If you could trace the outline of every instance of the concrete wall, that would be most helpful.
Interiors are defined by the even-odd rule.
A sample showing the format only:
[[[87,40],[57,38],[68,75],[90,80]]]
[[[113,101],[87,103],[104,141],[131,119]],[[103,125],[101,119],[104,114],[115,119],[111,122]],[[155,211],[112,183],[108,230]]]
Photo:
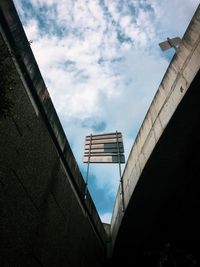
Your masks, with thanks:
[[[134,193],[134,190],[142,172],[159,139],[162,135],[165,129],[173,115],[177,107],[183,98],[199,69],[200,65],[200,8],[199,6],[182,40],[182,42],[170,64],[166,72],[148,111],[140,129],[129,156],[123,175],[123,186],[125,207],[127,207],[131,198]],[[116,201],[112,218],[111,229],[113,246],[124,215],[122,211],[120,191],[119,189],[116,199]]]
[[[0,241],[0,266],[66,266],[102,266],[106,255],[106,248],[107,236],[90,195],[84,200],[84,190],[85,184],[55,111],[43,80],[23,30],[12,1],[0,0],[0,54],[3,64],[6,70],[8,75],[2,79],[6,85],[6,97],[11,105],[7,116],[0,115]]]

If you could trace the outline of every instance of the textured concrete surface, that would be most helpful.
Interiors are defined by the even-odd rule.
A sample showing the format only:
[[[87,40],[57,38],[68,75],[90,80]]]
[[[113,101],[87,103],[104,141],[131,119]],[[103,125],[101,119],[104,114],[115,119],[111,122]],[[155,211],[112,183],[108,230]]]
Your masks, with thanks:
[[[1,58],[3,54],[8,67],[8,80],[14,79],[15,83],[8,87],[6,93],[12,104],[9,115],[0,117],[0,235],[0,266],[57,266],[102,266],[106,255],[107,234],[102,224],[90,195],[84,201],[84,192],[85,184],[62,128],[35,60],[14,7],[12,1],[2,0],[0,4],[0,33]]]
[[[200,195],[199,184],[195,176],[199,169],[200,159],[197,151],[199,151],[199,131],[196,129],[199,127],[200,101],[199,89],[200,45],[200,8],[198,8],[184,36],[181,44],[171,62],[166,72],[155,96],[146,115],[131,151],[123,175],[123,184],[126,212],[122,213],[120,191],[118,191],[117,197],[112,219],[111,230],[113,247],[115,243],[115,256],[119,261],[120,253],[122,257],[133,257],[130,251],[131,246],[135,254],[139,253],[137,250],[145,251],[145,243],[147,249],[156,249],[156,245],[167,242],[167,236],[163,233],[164,229],[169,235],[169,240],[173,239],[173,234],[177,242],[181,243],[181,237],[184,244],[194,245],[194,253],[198,254],[194,242],[199,241],[199,230],[196,223],[199,222],[197,215],[197,207],[200,208],[200,201],[198,195]],[[180,226],[180,232],[175,226],[174,229],[168,219],[174,218],[174,224],[183,223],[185,230]],[[179,219],[175,216],[176,212],[181,214]],[[190,187],[191,192],[187,192],[187,186]],[[155,239],[154,247],[152,239]],[[178,232],[176,237],[175,228]],[[189,216],[191,222],[187,221]],[[157,226],[158,231],[154,230]],[[160,229],[162,224],[163,230]]]

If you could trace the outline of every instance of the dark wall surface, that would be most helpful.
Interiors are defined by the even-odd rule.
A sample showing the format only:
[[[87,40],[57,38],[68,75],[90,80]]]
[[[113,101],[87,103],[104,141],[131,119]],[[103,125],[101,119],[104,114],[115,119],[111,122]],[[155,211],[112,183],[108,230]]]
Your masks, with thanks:
[[[11,1],[0,1],[0,20],[1,24],[0,49],[1,100],[0,104],[0,266],[45,266],[49,267],[60,266],[102,266],[106,255],[106,246],[107,236],[90,195],[84,201],[84,188],[85,184],[63,131],[40,73],[24,33],[15,9]]]
[[[146,165],[137,184],[122,221],[116,241],[112,261],[113,266],[124,259],[128,262],[126,266],[137,266],[139,267],[148,266],[175,267],[195,267],[200,266],[200,218],[199,216],[200,204],[200,110],[199,99],[200,101],[200,72],[198,72],[188,91],[170,121],[157,144]]]

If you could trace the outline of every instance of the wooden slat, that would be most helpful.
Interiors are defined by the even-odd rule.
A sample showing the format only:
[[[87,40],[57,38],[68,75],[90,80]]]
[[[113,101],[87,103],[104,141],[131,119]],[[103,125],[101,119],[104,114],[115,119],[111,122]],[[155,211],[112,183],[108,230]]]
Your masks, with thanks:
[[[100,144],[93,144],[91,145],[91,149],[99,149],[104,148],[106,149],[117,148],[117,144],[116,142],[114,143]],[[121,141],[119,144],[119,148],[123,148],[123,144]],[[88,145],[85,145],[85,149],[89,149],[90,147],[89,143]]]
[[[90,158],[90,163],[119,163],[118,160],[118,156],[103,156],[99,157],[97,156],[93,156],[91,157]],[[120,158],[120,163],[125,163],[125,159],[124,155],[121,155]],[[84,155],[83,160],[84,161],[82,162],[87,163],[89,159],[89,157],[85,157]]]
[[[119,154],[116,152],[110,152],[106,153],[102,152],[101,154],[100,152],[94,153],[90,153],[90,155],[88,151],[87,153],[84,153],[84,156],[90,156],[88,155],[93,156],[112,156],[113,155],[114,156]],[[120,155],[123,155],[123,153],[120,153]]]
[[[116,138],[116,140],[118,136],[118,138],[122,138],[122,137],[121,133],[116,134],[118,135],[114,134],[111,134],[107,135],[109,134],[101,135],[92,135],[92,137],[88,136],[86,136],[85,140],[89,141],[90,139],[95,140],[105,139],[109,139]]]
[[[85,155],[87,152],[88,154],[90,150],[91,152],[90,151],[91,155],[93,153],[118,153],[118,149],[116,148],[106,149],[108,148],[102,148],[100,149],[94,149],[88,150],[90,149],[85,149],[84,151]],[[124,151],[123,147],[122,149],[121,147],[119,150],[119,153],[123,153]]]
[[[106,136],[115,135],[116,137],[116,132],[115,132],[111,133],[101,134],[91,135],[94,137],[99,137]],[[86,137],[86,138],[90,138],[90,135],[89,135],[87,136]],[[117,135],[121,134],[121,132],[117,132],[119,134]]]
[[[117,139],[115,138],[111,138],[113,139],[105,139],[93,140],[92,139],[91,144],[99,144],[114,143],[117,143]],[[89,145],[90,143],[91,142],[86,140],[85,143],[87,145]],[[118,142],[122,142],[122,138],[120,138],[119,137]]]

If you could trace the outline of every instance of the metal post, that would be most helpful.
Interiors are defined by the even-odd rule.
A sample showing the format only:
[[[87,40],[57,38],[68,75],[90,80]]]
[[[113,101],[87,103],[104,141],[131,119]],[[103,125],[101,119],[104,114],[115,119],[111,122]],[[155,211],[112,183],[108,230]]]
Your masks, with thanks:
[[[88,186],[89,172],[90,161],[91,151],[92,136],[92,135],[91,133],[90,138],[89,150],[88,163],[87,168],[86,179],[85,190],[84,199],[88,198],[87,197],[87,192],[88,188],[87,190]]]
[[[123,183],[121,171],[121,164],[120,151],[118,137],[118,132],[116,131],[117,144],[118,156],[119,167],[120,183],[120,192],[122,203],[122,212],[123,212],[125,211],[124,198]]]

